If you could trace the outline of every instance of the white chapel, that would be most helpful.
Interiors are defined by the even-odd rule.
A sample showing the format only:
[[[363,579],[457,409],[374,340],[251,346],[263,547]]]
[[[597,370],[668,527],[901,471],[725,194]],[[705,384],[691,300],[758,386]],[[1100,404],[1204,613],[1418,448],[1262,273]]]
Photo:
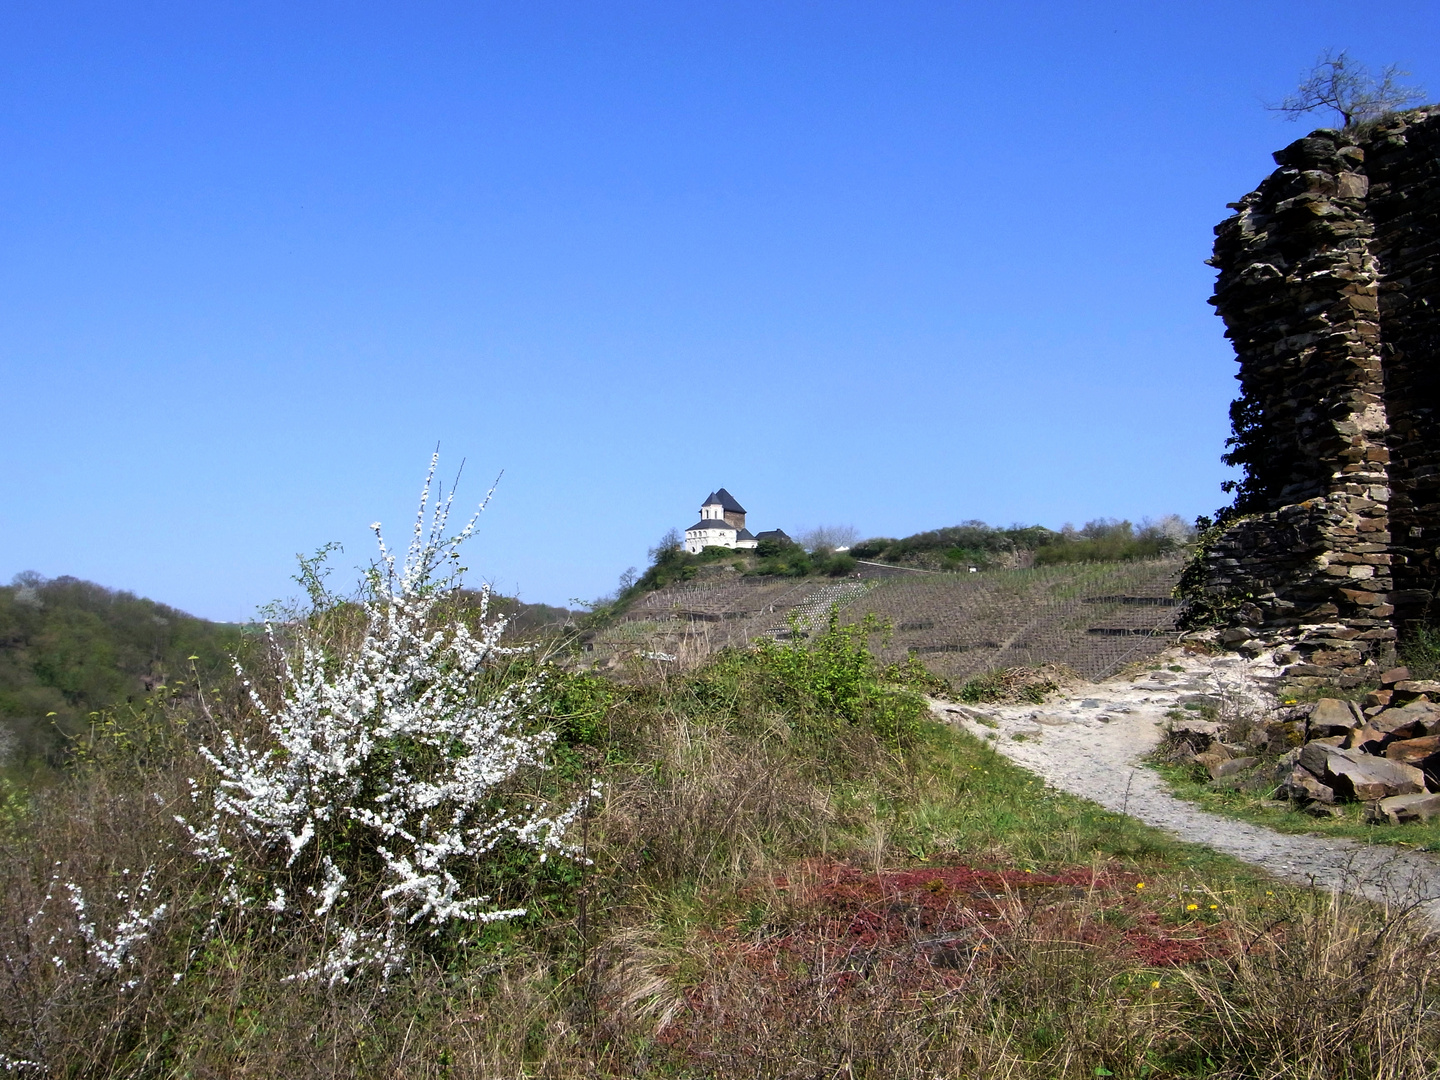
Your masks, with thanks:
[[[789,540],[782,530],[775,529],[754,536],[746,527],[746,511],[723,486],[706,497],[700,509],[700,520],[685,530],[685,550],[692,554],[699,554],[706,546],[739,549],[754,549],[760,541],[766,539]]]

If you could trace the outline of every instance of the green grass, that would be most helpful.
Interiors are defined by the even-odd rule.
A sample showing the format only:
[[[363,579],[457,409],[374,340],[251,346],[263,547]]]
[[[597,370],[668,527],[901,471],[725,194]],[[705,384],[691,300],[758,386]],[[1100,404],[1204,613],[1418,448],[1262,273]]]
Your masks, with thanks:
[[[1363,817],[1363,805],[1358,803],[1341,804],[1344,817],[1311,816],[1288,802],[1278,806],[1264,796],[1269,793],[1252,794],[1211,788],[1207,780],[1200,779],[1194,766],[1180,764],[1153,764],[1156,771],[1164,778],[1172,793],[1208,811],[1266,827],[1278,832],[1360,840],[1366,842],[1440,852],[1440,819],[1427,824],[1416,822],[1399,826],[1366,823]]]
[[[956,857],[968,852],[987,851],[1029,868],[1052,868],[1093,863],[1097,858],[1117,861],[1123,868],[1151,873],[1181,873],[1254,882],[1261,878],[1252,868],[1201,845],[1185,843],[1125,815],[1053,788],[979,739],[953,726],[928,724],[915,751],[912,799],[896,816],[897,834],[906,850],[924,852],[927,858]]]

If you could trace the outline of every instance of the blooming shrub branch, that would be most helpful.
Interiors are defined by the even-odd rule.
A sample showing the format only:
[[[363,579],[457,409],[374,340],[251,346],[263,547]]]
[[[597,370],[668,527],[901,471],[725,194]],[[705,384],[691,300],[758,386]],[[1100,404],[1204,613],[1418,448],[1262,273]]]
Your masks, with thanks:
[[[141,905],[148,902],[153,886],[154,868],[146,868],[133,892],[125,888],[117,893],[117,899],[129,905],[124,915],[119,919],[110,938],[100,937],[95,922],[89,918],[83,892],[78,884],[70,882],[66,886],[81,936],[94,963],[117,974],[129,963],[134,963],[133,948],[148,939],[151,931],[167,914],[168,904],[158,903],[147,913],[142,912]],[[124,984],[127,990],[135,985],[134,980]],[[128,876],[129,870],[124,870],[121,875]]]
[[[117,983],[121,991],[133,990],[140,982],[140,967],[136,949],[149,940],[152,932],[171,910],[167,902],[154,902],[155,870],[153,864],[135,878],[128,868],[119,871],[120,887],[114,893],[114,900],[124,906],[107,938],[97,927],[102,918],[92,911],[82,886],[74,881],[63,881],[74,921],[74,932],[62,929],[46,918],[48,907],[62,883],[62,873],[56,869],[38,909],[25,920],[26,931],[41,931],[47,924],[53,928],[42,946],[42,953],[57,972],[66,972],[78,980],[130,975]],[[8,968],[17,961],[7,953],[3,959]],[[0,1064],[10,1060],[0,1054]]]
[[[346,981],[359,969],[376,968],[387,974],[403,966],[410,928],[434,935],[454,922],[486,923],[524,915],[524,909],[498,907],[471,887],[477,866],[504,846],[575,858],[565,833],[590,796],[557,810],[507,795],[509,782],[524,770],[544,769],[555,734],[537,724],[541,677],[496,674],[496,663],[520,650],[500,645],[507,620],[488,616],[489,589],[482,590],[477,627],[442,617],[439,607],[459,585],[459,547],[472,536],[479,510],[457,534],[445,535],[453,498],[430,500],[436,460],[431,459],[409,548],[400,564],[375,525],[381,556],[368,574],[359,609],[364,628],[357,645],[340,649],[309,621],[266,633],[279,671],[279,693],[268,699],[236,665],[261,724],[262,736],[250,740],[232,730],[201,751],[213,775],[191,782],[194,800],[208,806],[208,815],[187,825],[197,856],[221,869],[230,904],[268,917],[273,929],[303,922],[321,930],[325,955],[295,978]]]

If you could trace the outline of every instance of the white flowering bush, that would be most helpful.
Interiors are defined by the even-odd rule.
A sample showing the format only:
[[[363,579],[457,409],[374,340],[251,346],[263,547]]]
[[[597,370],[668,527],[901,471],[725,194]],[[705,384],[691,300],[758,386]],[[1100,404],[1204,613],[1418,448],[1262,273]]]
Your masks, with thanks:
[[[565,833],[592,793],[559,808],[517,795],[512,781],[523,772],[544,769],[555,735],[539,723],[540,676],[504,666],[515,651],[500,644],[507,620],[488,615],[489,589],[481,591],[478,625],[440,615],[460,580],[459,548],[472,537],[480,509],[458,533],[445,535],[454,495],[430,502],[436,461],[432,458],[408,551],[400,565],[375,524],[380,559],[369,571],[358,605],[359,640],[343,645],[305,619],[267,633],[280,685],[259,685],[236,664],[258,720],[259,737],[230,730],[200,752],[213,772],[190,782],[201,813],[182,819],[198,856],[219,869],[228,907],[266,921],[274,932],[307,927],[323,945],[311,964],[292,978],[344,982],[366,968],[388,974],[403,966],[414,936],[521,916],[525,909],[495,905],[492,895],[475,890],[486,863],[520,847],[543,861],[553,855],[578,858]]]

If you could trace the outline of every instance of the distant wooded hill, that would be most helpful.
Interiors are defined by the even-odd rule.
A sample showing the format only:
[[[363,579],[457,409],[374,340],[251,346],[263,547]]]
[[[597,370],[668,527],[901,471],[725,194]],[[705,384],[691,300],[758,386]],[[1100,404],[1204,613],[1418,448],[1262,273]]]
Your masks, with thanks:
[[[27,572],[0,589],[0,763],[56,757],[66,737],[84,730],[92,712],[134,701],[178,680],[212,686],[232,678],[230,658],[259,627],[211,622],[157,602],[69,576],[49,579]],[[560,631],[571,618],[569,610],[495,595],[490,610],[510,618],[510,636],[528,638]],[[466,592],[461,603],[472,602],[479,595]]]
[[[47,578],[25,573],[0,590],[0,736],[12,743],[9,757],[52,756],[64,735],[82,730],[90,712],[140,698],[172,679],[191,677],[192,670],[208,680],[224,673],[240,639],[241,627],[202,620],[161,603],[71,577]]]

